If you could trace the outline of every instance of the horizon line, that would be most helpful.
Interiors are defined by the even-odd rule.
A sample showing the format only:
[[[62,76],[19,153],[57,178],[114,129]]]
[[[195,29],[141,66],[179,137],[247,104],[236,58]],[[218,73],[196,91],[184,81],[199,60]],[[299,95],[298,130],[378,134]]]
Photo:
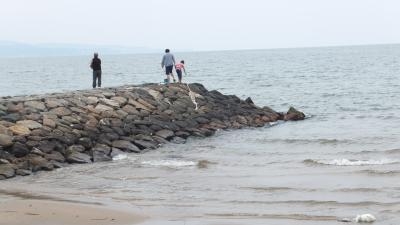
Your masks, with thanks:
[[[248,48],[226,49],[179,49],[171,52],[183,53],[202,52],[218,52],[241,51],[251,51],[272,50],[295,49],[302,49],[325,48],[336,48],[351,47],[374,46],[397,45],[399,46],[400,42],[394,42],[390,43],[375,43],[353,44],[335,44],[329,45],[291,46],[286,47]],[[0,42],[7,42],[17,44],[23,44],[35,46],[46,45],[75,45],[84,47],[85,46],[107,47],[130,48],[141,48],[151,50],[150,52],[143,52],[121,53],[106,53],[101,55],[121,55],[144,54],[158,54],[154,51],[160,50],[161,55],[164,51],[163,49],[153,48],[141,46],[134,46],[110,44],[96,44],[74,43],[33,43],[23,42],[4,40],[0,40]],[[39,55],[21,56],[0,56],[0,58],[4,58],[37,57],[51,57],[74,56],[84,56],[87,54],[71,54],[49,55]]]

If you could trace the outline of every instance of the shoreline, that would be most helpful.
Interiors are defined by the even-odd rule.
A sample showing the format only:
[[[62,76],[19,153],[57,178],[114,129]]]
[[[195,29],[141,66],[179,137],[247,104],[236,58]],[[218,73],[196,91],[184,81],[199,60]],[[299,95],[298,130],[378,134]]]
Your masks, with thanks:
[[[136,213],[120,209],[116,209],[110,206],[86,204],[82,203],[75,203],[58,201],[31,199],[13,199],[0,202],[0,225],[40,225],[47,224],[68,225],[72,224],[77,225],[107,225],[111,224],[120,225],[126,225],[137,224],[146,220],[146,217],[135,214]]]

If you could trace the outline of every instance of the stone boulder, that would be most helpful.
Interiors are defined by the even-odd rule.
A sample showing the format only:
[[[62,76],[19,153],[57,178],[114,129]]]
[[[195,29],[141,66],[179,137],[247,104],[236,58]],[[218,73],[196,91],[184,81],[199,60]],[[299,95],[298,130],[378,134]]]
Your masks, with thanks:
[[[13,145],[13,140],[12,136],[11,136],[4,134],[0,134],[0,146],[4,147],[8,147],[12,145]]]
[[[16,171],[16,175],[23,176],[31,175],[32,173],[32,171],[31,170],[21,169],[17,169]]]
[[[72,111],[65,107],[59,107],[57,108],[51,109],[50,111],[51,113],[61,117],[64,116],[66,116],[71,115]]]
[[[113,147],[126,151],[130,152],[139,153],[140,151],[140,150],[137,146],[133,144],[129,141],[123,140],[116,140],[112,142],[112,147]]]
[[[31,131],[30,130],[29,128],[21,124],[16,124],[18,125],[11,126],[9,129],[14,133],[12,134],[19,135],[29,135]]]
[[[95,108],[95,111],[99,113],[101,113],[107,111],[113,111],[113,108],[102,104],[98,104]]]
[[[109,146],[102,144],[98,144],[91,149],[93,160],[93,162],[109,161],[113,160],[112,159],[110,155],[111,149]]]
[[[28,162],[29,162],[31,169],[34,172],[42,170],[49,171],[50,171],[54,169],[53,165],[44,158],[41,156],[35,155],[31,155],[29,158]]]
[[[67,106],[68,104],[68,102],[62,99],[46,99],[45,103],[48,108],[54,108],[58,107]]]
[[[3,179],[10,178],[15,176],[15,171],[14,167],[10,164],[0,164],[0,180]]]
[[[79,164],[87,163],[91,163],[91,157],[88,155],[84,153],[78,152],[67,152],[66,159],[67,162],[70,163],[81,163]]]
[[[100,103],[108,106],[113,108],[117,108],[120,107],[120,103],[118,101],[110,99],[104,98],[102,99],[100,99]]]
[[[186,139],[176,136],[177,137],[173,137],[171,140],[172,143],[178,144],[182,144],[186,143]]]
[[[168,140],[169,139],[173,137],[174,136],[174,132],[170,130],[164,129],[158,131],[154,134],[156,135],[163,138]]]
[[[67,152],[83,152],[85,151],[85,147],[81,145],[72,145],[71,147],[70,145],[67,149]]]
[[[31,120],[22,120],[17,122],[17,125],[21,125],[30,129],[31,130],[41,128],[42,126],[41,124],[35,121]]]
[[[158,147],[158,144],[157,143],[153,141],[139,140],[134,140],[135,145],[136,145],[141,149],[154,149]]]
[[[117,148],[113,148],[115,147],[111,148],[110,156],[113,158],[119,155],[120,155],[127,154],[121,150]]]
[[[29,152],[29,150],[27,146],[19,142],[16,142],[12,147],[11,152],[14,156],[18,158],[26,156]]]
[[[65,158],[60,152],[54,151],[49,154],[45,154],[44,156],[45,158],[46,159],[50,161],[63,162],[65,162],[66,159]]]
[[[12,131],[11,131],[6,127],[0,124],[0,134],[11,135],[12,135]]]
[[[297,110],[293,107],[290,107],[288,111],[284,116],[284,120],[287,121],[294,121],[303,120],[305,119],[305,115],[304,113]]]
[[[44,109],[45,111],[46,107],[44,103],[43,102],[35,101],[27,101],[24,103],[25,107],[27,107],[43,111]]]

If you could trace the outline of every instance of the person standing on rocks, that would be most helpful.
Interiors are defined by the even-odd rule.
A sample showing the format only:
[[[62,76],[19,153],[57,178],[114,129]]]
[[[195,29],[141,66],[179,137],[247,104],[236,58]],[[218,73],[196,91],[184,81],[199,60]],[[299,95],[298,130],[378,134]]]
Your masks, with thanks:
[[[184,60],[181,60],[180,63],[175,64],[175,67],[178,78],[179,83],[182,83],[182,70],[184,71],[185,75],[187,75],[186,72],[186,70],[184,64],[185,63]]]
[[[166,81],[167,85],[170,81],[170,74],[172,77],[174,82],[176,81],[172,71],[175,64],[175,59],[173,54],[171,54],[169,49],[167,49],[166,48],[165,53],[162,59],[161,66],[163,69],[165,66],[166,77],[167,77],[165,81]]]
[[[101,67],[101,61],[99,57],[98,59],[98,53],[94,53],[94,57],[91,62],[90,67],[93,71],[93,81],[92,86],[93,88],[100,87],[101,87],[101,76],[102,72]]]

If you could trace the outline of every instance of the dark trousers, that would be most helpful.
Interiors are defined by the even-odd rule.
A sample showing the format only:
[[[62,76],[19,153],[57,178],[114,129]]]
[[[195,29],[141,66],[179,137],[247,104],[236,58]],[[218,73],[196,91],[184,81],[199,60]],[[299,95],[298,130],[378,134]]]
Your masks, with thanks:
[[[96,80],[97,82],[97,87],[101,87],[101,77],[102,71],[100,70],[95,70],[97,71],[93,71],[93,82],[92,87],[95,88],[96,88]]]

